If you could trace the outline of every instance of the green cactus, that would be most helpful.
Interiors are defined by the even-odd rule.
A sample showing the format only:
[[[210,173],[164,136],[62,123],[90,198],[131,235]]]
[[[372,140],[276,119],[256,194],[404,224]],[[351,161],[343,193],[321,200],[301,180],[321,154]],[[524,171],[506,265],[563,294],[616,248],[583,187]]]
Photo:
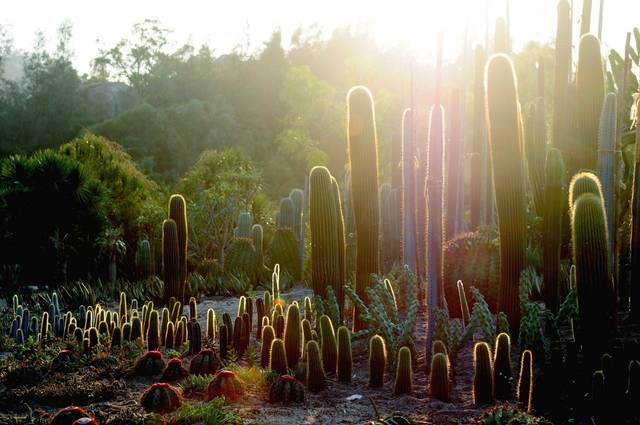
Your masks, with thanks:
[[[600,117],[598,133],[598,152],[597,169],[602,191],[607,221],[608,234],[610,235],[609,242],[610,261],[613,261],[614,255],[615,224],[614,213],[614,200],[616,193],[616,186],[615,179],[616,173],[615,166],[616,160],[615,156],[617,128],[617,98],[615,93],[608,93],[605,98]],[[614,267],[612,263],[610,267]]]
[[[496,339],[495,351],[493,369],[493,377],[495,398],[499,400],[507,400],[512,398],[511,377],[512,379],[512,368],[510,356],[511,354],[511,343],[509,335],[505,333],[500,333]]]
[[[125,322],[126,321],[128,316],[126,294],[123,292],[120,293],[119,308],[119,317],[121,322]]]
[[[615,297],[609,259],[607,226],[602,197],[589,193],[585,193],[577,198],[573,204],[571,220],[573,256],[573,260],[576,270],[576,283],[577,287],[580,324],[585,333],[581,340],[586,364],[593,366],[603,353],[608,342],[615,332]]]
[[[246,331],[244,328],[244,322],[242,317],[236,317],[233,328],[233,347],[237,354],[240,358],[244,353],[243,341],[244,339],[244,334]]]
[[[252,227],[252,237],[254,246],[256,250],[257,257],[256,258],[256,268],[257,276],[261,281],[267,270],[264,264],[264,251],[263,246],[264,234],[262,225],[258,224],[254,224]]]
[[[279,264],[283,271],[287,273],[296,280],[301,280],[301,274],[298,242],[292,228],[288,227],[278,227],[275,231],[269,247],[270,256],[273,264]]]
[[[219,329],[219,346],[220,356],[223,361],[227,359],[229,340],[229,331],[226,325],[222,324]]]
[[[146,339],[149,351],[157,350],[160,346],[160,339],[159,318],[157,310],[153,310],[150,314],[149,325],[146,336]]]
[[[164,336],[164,345],[167,350],[176,348],[175,339],[175,326],[173,322],[168,322]]]
[[[180,348],[184,342],[187,338],[186,333],[186,326],[184,321],[179,321],[176,326],[176,328],[174,340],[174,344],[176,348]]]
[[[189,302],[189,320],[197,320],[198,314],[197,305],[197,301],[195,297],[190,297]]]
[[[567,118],[567,98],[568,94],[569,78],[571,71],[571,52],[572,46],[571,37],[572,27],[570,6],[568,0],[559,0],[557,6],[557,27],[555,45],[554,79],[553,98],[552,143],[554,147],[560,149],[565,156],[570,153],[568,144],[573,141],[568,137]]]
[[[170,321],[174,322],[174,324],[178,322],[181,314],[182,312],[182,303],[179,301],[177,301],[172,305],[171,310],[171,319]]]
[[[627,385],[625,395],[630,406],[635,407],[640,399],[640,360],[634,360],[629,362],[627,371],[628,375]]]
[[[590,400],[592,412],[596,420],[596,423],[601,423],[601,421],[609,416],[609,409],[607,405],[606,378],[602,370],[596,370],[592,376],[592,383],[590,396]]]
[[[236,237],[227,250],[225,262],[225,272],[238,276],[246,276],[250,282],[254,282],[256,279],[256,267],[258,255],[252,239],[251,237]]]
[[[292,369],[296,367],[301,355],[302,339],[299,307],[295,304],[288,306],[284,337],[284,341],[286,350],[286,357],[289,365]]]
[[[412,365],[411,352],[408,347],[403,347],[399,350],[398,354],[395,383],[394,386],[394,394],[398,395],[401,394],[410,394],[413,392],[412,375]]]
[[[603,199],[601,186],[599,178],[594,173],[588,172],[581,172],[574,175],[571,180],[569,188],[569,210],[573,209],[574,204],[580,195],[587,193],[591,193]]]
[[[516,401],[528,411],[526,412],[530,412],[532,407],[533,391],[533,354],[531,350],[524,350],[521,355],[520,364],[520,370],[516,390]]]
[[[178,232],[176,224],[172,219],[168,219],[163,222],[162,243],[163,265],[162,269],[165,292],[165,300],[169,301],[169,298],[178,296],[181,289],[180,276],[180,258]]]
[[[160,344],[161,346],[165,346],[165,341],[169,320],[169,316],[170,314],[168,308],[164,307],[162,311],[159,333],[160,337]]]
[[[563,213],[566,208],[565,170],[561,151],[552,147],[548,152],[545,164],[545,170],[544,205],[542,213],[543,221],[543,229],[542,233],[543,243],[543,280],[544,284],[543,288],[546,307],[553,312],[557,312],[560,294],[559,280],[560,276],[560,252],[562,241],[562,235]]]
[[[234,334],[233,325],[231,321],[231,318],[229,314],[225,312],[222,317],[223,321],[223,323],[227,328],[227,332],[229,337],[232,337]]]
[[[199,323],[195,320],[190,320],[187,324],[187,331],[189,343],[189,355],[193,355],[198,353],[202,350],[201,335],[201,328]]]
[[[276,373],[280,375],[284,375],[288,373],[288,359],[284,340],[276,338],[272,341],[270,350],[269,359],[269,370]]]
[[[164,360],[160,351],[151,350],[144,353],[136,359],[134,364],[133,371],[136,376],[154,376],[160,374],[165,367]]]
[[[206,336],[210,341],[214,341],[216,338],[216,334],[215,330],[216,328],[215,321],[216,323],[215,315],[215,311],[211,308],[207,310],[207,321]]]
[[[209,375],[213,374],[220,368],[221,364],[220,360],[214,352],[210,349],[206,349],[201,351],[192,358],[189,365],[189,373],[192,375]]]
[[[300,403],[304,402],[305,398],[304,389],[303,385],[296,379],[289,375],[280,375],[271,385],[269,389],[269,402],[272,403],[290,403],[288,402]]]
[[[435,340],[433,341],[432,350],[432,356],[434,356],[439,353],[441,353],[447,356],[448,356],[448,352],[445,343],[441,340]]]
[[[187,259],[188,237],[188,228],[186,210],[186,203],[185,198],[178,194],[175,194],[170,197],[168,209],[168,218],[173,220],[176,224],[178,242],[179,264],[179,280],[180,286],[177,293],[170,293],[169,296],[174,296],[178,300],[182,301],[184,297],[187,275]]]
[[[262,328],[261,345],[261,367],[265,368],[269,367],[271,355],[271,347],[272,343],[275,339],[275,333],[274,328],[268,325]]]
[[[469,307],[468,304],[464,288],[464,283],[460,280],[457,281],[458,297],[461,308],[461,314],[462,322],[463,326],[469,323],[470,319]]]
[[[438,352],[433,355],[430,370],[430,397],[445,401],[449,401],[450,397],[449,372],[449,363],[447,355],[441,352]]]
[[[144,391],[139,402],[145,411],[160,414],[167,414],[175,411],[183,404],[183,399],[179,390],[167,383],[154,383]]]
[[[494,46],[494,53],[509,53],[509,33],[508,35],[506,20],[503,18],[498,18],[495,23]]]
[[[326,287],[331,286],[335,289],[345,283],[341,282],[338,234],[338,212],[335,199],[332,178],[327,168],[318,166],[311,169],[309,180],[310,190],[309,200],[311,239],[312,288],[315,295],[323,298],[327,298]]]
[[[369,342],[369,387],[374,388],[381,387],[384,382],[384,376],[387,360],[387,355],[384,340],[380,335],[374,335]]]
[[[356,270],[355,286],[357,295],[363,300],[368,300],[365,289],[371,286],[371,274],[380,272],[379,257],[379,201],[377,139],[375,119],[374,104],[370,91],[362,86],[356,86],[350,90],[347,97],[348,103],[348,151],[351,174],[351,193],[357,239]],[[360,331],[366,326],[358,314],[354,314],[354,331]]]
[[[303,338],[303,347],[307,345],[305,344],[312,339],[312,330],[311,323],[308,319],[303,319],[301,323]]]
[[[337,377],[340,382],[351,382],[353,364],[352,359],[351,338],[350,331],[344,326],[338,327],[337,336],[338,341],[337,362]]]
[[[294,209],[294,205],[292,199],[288,197],[280,199],[279,221],[280,222],[276,224],[280,227],[287,228],[293,230],[295,223]]]
[[[491,352],[488,344],[484,342],[477,342],[474,347],[474,366],[473,389],[473,400],[475,405],[491,404],[494,400],[493,393],[493,369],[492,365]]]
[[[148,240],[146,239],[140,241],[136,257],[136,263],[139,277],[144,280],[147,279],[153,275],[153,267],[150,244]]]
[[[309,341],[306,346],[307,364],[306,379],[305,379],[308,390],[312,392],[317,392],[321,391],[327,387],[327,380],[320,354],[320,348],[316,341]]]
[[[337,363],[337,347],[334,328],[330,318],[326,315],[322,315],[319,320],[320,335],[322,354],[322,359],[325,371],[329,374],[332,375],[336,373]]]
[[[471,167],[470,172],[470,182],[471,186],[470,195],[470,222],[472,231],[476,230],[480,225],[486,224],[486,199],[488,175],[488,168],[484,163],[485,154],[487,150],[487,142],[485,116],[484,71],[486,60],[485,52],[482,46],[475,46],[474,57],[473,100],[473,145],[470,163]],[[447,257],[445,254],[445,262]]]
[[[265,317],[265,309],[264,300],[261,298],[257,298],[255,302],[256,308],[257,325],[256,340],[260,340],[261,336],[263,323],[262,322],[263,317]]]
[[[346,273],[346,250],[345,229],[344,220],[342,212],[342,204],[339,186],[335,178],[331,177],[333,191],[334,205],[336,211],[337,223],[337,268],[338,278],[337,282],[332,285],[333,292],[336,296],[340,319],[342,319],[345,300],[344,285],[347,281]]]
[[[243,212],[239,214],[238,219],[235,235],[236,238],[252,238],[252,234],[253,216],[248,212]]]
[[[569,171],[574,172],[580,169],[587,169],[595,171],[597,167],[598,137],[598,129],[605,93],[605,84],[604,67],[601,54],[600,41],[593,34],[586,34],[581,37],[579,46],[578,61],[576,69],[576,120],[577,130],[575,152],[567,158],[571,165]]]
[[[189,376],[189,371],[184,367],[180,358],[171,358],[162,373],[160,380],[162,382],[174,382],[179,381],[184,379]]]
[[[521,315],[520,308],[519,281],[521,272],[524,268],[526,235],[525,210],[526,205],[523,152],[521,146],[521,120],[515,74],[511,60],[505,55],[494,55],[490,60],[486,70],[487,114],[493,173],[500,239],[500,286],[497,311],[506,312],[511,329],[518,329]]]
[[[219,397],[224,397],[226,403],[232,403],[238,400],[238,398],[244,394],[244,388],[242,383],[232,371],[222,370],[217,372],[213,379],[209,384],[207,388],[207,395],[210,400]]]
[[[547,152],[547,139],[546,116],[544,97],[540,96],[535,103],[530,106],[526,117],[524,139],[525,156],[527,165],[526,169],[528,173],[531,190],[533,197],[534,209],[538,216],[542,216],[544,205],[545,163]],[[544,80],[544,72],[543,63],[539,61],[538,66],[539,79]]]

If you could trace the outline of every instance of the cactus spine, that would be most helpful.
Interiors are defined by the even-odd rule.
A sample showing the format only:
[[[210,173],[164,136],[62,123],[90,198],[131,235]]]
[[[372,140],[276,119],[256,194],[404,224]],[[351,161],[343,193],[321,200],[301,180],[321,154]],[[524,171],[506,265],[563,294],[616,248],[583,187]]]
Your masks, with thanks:
[[[403,394],[411,394],[413,390],[412,379],[412,367],[411,352],[408,347],[402,347],[399,351],[397,365],[394,392],[396,395]]]
[[[521,272],[524,267],[526,239],[524,173],[521,143],[521,121],[515,76],[511,60],[506,55],[494,55],[487,66],[486,89],[487,118],[493,170],[493,175],[498,216],[498,224],[500,236],[500,284],[498,304],[498,310],[506,313],[511,329],[519,329],[520,317],[519,281]]]
[[[544,265],[543,272],[544,284],[543,288],[546,307],[553,312],[557,312],[560,294],[559,290],[560,254],[562,239],[562,229],[563,213],[566,207],[565,199],[566,195],[565,184],[565,170],[561,152],[557,148],[552,148],[548,151],[545,166],[545,180],[543,216],[543,259]]]
[[[474,347],[474,367],[473,390],[473,399],[475,405],[490,404],[493,402],[493,381],[492,362],[490,349],[487,343],[483,342],[477,342]]]
[[[579,196],[573,204],[571,221],[572,233],[573,260],[576,271],[576,281],[578,292],[579,315],[581,327],[586,332],[582,341],[586,364],[593,366],[601,356],[607,343],[615,332],[615,301],[609,257],[606,221],[602,197],[591,193],[586,193]]]
[[[377,140],[374,107],[372,96],[368,89],[359,85],[351,89],[348,94],[348,151],[351,174],[351,193],[357,239],[356,270],[355,288],[358,295],[363,300],[368,299],[364,289],[371,286],[370,275],[379,272],[379,204]],[[354,314],[354,332],[363,329],[364,324],[359,315]]]
[[[351,382],[352,369],[353,365],[352,359],[351,340],[351,336],[349,330],[344,326],[338,327],[337,337],[338,341],[337,374],[338,380],[342,382]]]
[[[516,395],[516,399],[521,406],[525,407],[528,412],[531,411],[533,394],[533,353],[529,350],[524,350],[521,355],[519,377],[517,382]]]
[[[268,325],[262,328],[261,344],[261,367],[265,368],[269,367],[270,363],[271,353],[271,348],[272,344],[275,339],[275,333],[274,328]]]
[[[179,267],[179,283],[180,285],[176,293],[172,293],[168,296],[174,296],[177,300],[182,301],[184,300],[184,296],[187,274],[187,257],[188,235],[188,229],[186,211],[186,203],[184,198],[180,194],[175,194],[170,197],[168,211],[168,216],[176,223],[178,243]]]
[[[306,379],[305,379],[308,390],[312,392],[319,392],[327,387],[327,380],[320,354],[320,349],[316,341],[309,341],[306,346],[307,364]]]
[[[383,386],[384,381],[384,375],[387,359],[385,343],[383,337],[376,335],[369,340],[369,387],[375,388]]]
[[[441,352],[433,354],[431,365],[430,374],[430,396],[443,401],[448,401],[450,398],[449,375],[449,367],[447,355]]]

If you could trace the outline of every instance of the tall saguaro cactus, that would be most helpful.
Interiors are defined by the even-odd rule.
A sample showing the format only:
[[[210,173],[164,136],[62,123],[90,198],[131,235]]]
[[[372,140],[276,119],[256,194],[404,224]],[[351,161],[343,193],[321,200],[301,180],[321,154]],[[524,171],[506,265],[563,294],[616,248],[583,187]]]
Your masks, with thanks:
[[[451,239],[462,231],[464,211],[463,184],[464,141],[462,133],[462,112],[460,102],[460,92],[457,88],[451,91],[450,103],[449,124],[447,134],[445,151],[446,165],[445,163],[446,175],[445,183],[446,203],[445,207],[446,213],[443,218],[445,218],[445,241]]]
[[[342,213],[342,205],[339,186],[337,181],[333,176],[331,178],[333,193],[334,207],[336,211],[336,227],[337,239],[336,243],[337,259],[337,280],[333,287],[338,303],[340,316],[342,319],[342,311],[345,299],[344,290],[344,286],[347,282],[346,275],[346,245],[344,221]]]
[[[580,169],[588,169],[595,171],[597,167],[598,133],[598,127],[603,103],[605,95],[604,91],[605,83],[604,70],[599,41],[594,35],[586,34],[580,40],[578,63],[576,71],[576,123],[577,127],[576,150],[572,157],[576,161],[569,171],[573,173]]]
[[[544,296],[546,307],[555,313],[558,307],[559,293],[560,252],[563,234],[562,230],[563,214],[566,208],[565,170],[561,152],[557,148],[553,148],[548,151],[545,163],[544,197],[545,201],[542,213],[543,221],[543,260]]]
[[[410,109],[405,109],[402,120],[402,186],[403,190],[402,197],[402,257],[404,264],[406,264],[415,275],[417,271],[416,246],[416,179],[415,156],[415,145],[413,137],[413,111]]]
[[[615,159],[617,111],[617,97],[615,93],[608,93],[605,99],[602,109],[599,123],[598,142],[598,176],[600,180],[606,214],[608,234],[610,235],[608,242],[609,246],[609,258],[611,262],[610,266],[613,270],[614,241],[615,237],[615,185]]]
[[[631,307],[631,317],[634,323],[640,323],[640,279],[637,277],[640,276],[640,123],[637,122],[640,117],[640,112],[637,108],[640,107],[640,103],[636,103],[636,114],[635,120],[636,122],[635,141],[635,156],[633,174],[633,181],[631,205],[631,266],[630,264],[631,274],[630,278],[631,285],[630,289]]]
[[[179,239],[177,227],[175,221],[171,219],[167,219],[163,221],[162,242],[162,257],[163,259],[162,268],[165,292],[164,296],[166,303],[173,297],[177,299],[182,296],[181,290],[180,271]]]
[[[520,315],[519,282],[521,272],[524,267],[526,234],[525,223],[525,191],[521,133],[521,121],[516,80],[511,60],[505,55],[499,54],[493,56],[487,65],[486,76],[486,107],[489,138],[491,153],[500,238],[500,281],[498,310],[506,313],[511,329],[519,329]]]
[[[177,293],[172,295],[184,303],[184,293],[186,285],[187,273],[187,260],[188,238],[188,229],[186,211],[186,203],[184,197],[178,194],[175,194],[170,197],[168,212],[169,218],[175,222],[177,230],[179,255],[180,262],[179,267],[180,287]]]
[[[365,288],[371,285],[370,274],[379,272],[379,201],[377,140],[373,99],[369,90],[362,86],[356,86],[348,92],[348,147],[351,175],[351,190],[357,239],[356,270],[356,292],[362,299],[366,299]],[[365,325],[357,315],[354,319],[354,331],[360,331]]]
[[[442,286],[443,217],[442,211],[443,199],[443,178],[444,172],[443,168],[444,144],[444,110],[441,105],[437,104],[432,107],[430,114],[428,145],[428,172],[426,188],[427,194],[427,254],[426,263],[427,267],[428,301],[428,312],[429,323],[435,323],[435,309],[443,304],[444,292]],[[433,326],[429,326],[427,338],[427,354],[432,344]]]
[[[571,14],[569,2],[566,0],[559,0],[557,7],[557,24],[555,50],[554,86],[553,113],[552,143],[555,147],[560,149],[565,156],[568,153],[567,144],[569,142],[567,133],[566,113],[569,78],[571,70]]]
[[[340,250],[338,225],[343,222],[337,215],[342,213],[336,205],[332,176],[326,167],[316,166],[310,172],[310,185],[309,205],[311,237],[312,285],[315,295],[327,298],[326,285],[332,286],[337,295],[342,292],[342,287],[344,283],[344,273],[341,273],[341,265],[344,266],[345,260],[339,256],[344,256],[344,249]]]
[[[479,226],[486,223],[486,217],[488,213],[485,206],[489,204],[487,197],[488,176],[485,160],[487,152],[486,145],[486,130],[484,106],[485,102],[483,75],[485,63],[485,54],[484,50],[480,45],[475,48],[474,71],[473,122],[473,143],[471,159],[470,189],[470,207],[471,229],[474,230]]]

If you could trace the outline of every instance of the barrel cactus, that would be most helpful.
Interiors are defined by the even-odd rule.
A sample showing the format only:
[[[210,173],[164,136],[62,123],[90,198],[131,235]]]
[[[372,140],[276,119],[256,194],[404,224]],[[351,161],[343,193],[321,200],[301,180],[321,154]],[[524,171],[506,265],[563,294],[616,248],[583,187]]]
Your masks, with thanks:
[[[161,351],[147,351],[138,358],[134,364],[134,374],[138,376],[154,376],[159,374],[163,371],[165,364]]]
[[[288,375],[280,375],[271,385],[269,389],[269,402],[274,403],[303,403],[305,399],[304,387],[301,382],[292,376]]]
[[[191,359],[189,367],[189,373],[193,375],[206,375],[213,374],[219,369],[221,364],[220,360],[217,355],[213,350],[209,349],[205,349],[201,351]]]
[[[241,382],[232,371],[222,370],[216,373],[213,379],[209,384],[207,388],[207,393],[209,400],[218,397],[224,397],[225,401],[232,403],[239,399],[244,393],[244,389]]]
[[[189,375],[189,371],[185,368],[180,358],[171,358],[162,373],[161,382],[174,382],[179,381],[185,378]]]
[[[160,414],[172,413],[182,405],[183,401],[182,396],[179,389],[163,382],[164,383],[155,383],[145,390],[141,397],[140,403],[145,411]]]
[[[59,410],[53,415],[49,421],[49,425],[72,425],[76,421],[82,418],[91,417],[85,410],[80,407],[76,406],[69,406]]]

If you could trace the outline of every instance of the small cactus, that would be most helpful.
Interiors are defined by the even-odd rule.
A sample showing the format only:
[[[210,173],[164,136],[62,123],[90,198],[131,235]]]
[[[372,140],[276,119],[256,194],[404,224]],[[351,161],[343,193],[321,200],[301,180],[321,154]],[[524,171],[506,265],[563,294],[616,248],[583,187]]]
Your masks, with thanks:
[[[196,298],[194,297],[190,297],[189,302],[189,320],[197,320],[198,315],[197,302]]]
[[[244,322],[242,317],[236,317],[234,325],[233,343],[233,347],[239,357],[241,357],[244,353],[244,333],[246,332],[244,328]]]
[[[207,312],[207,321],[206,336],[210,341],[214,341],[216,336],[215,333],[215,313],[213,309],[208,309]]]
[[[234,402],[245,392],[240,381],[233,372],[226,370],[221,370],[216,373],[213,379],[209,384],[207,390],[208,399],[212,399],[218,397],[224,397],[225,402]]]
[[[528,412],[531,411],[533,390],[533,355],[531,350],[524,350],[521,355],[519,376],[516,391],[516,398],[519,404],[525,408]]]
[[[474,347],[474,367],[473,390],[473,399],[475,405],[490,404],[493,402],[493,378],[491,353],[488,345],[484,342],[477,342]]]
[[[289,375],[282,375],[272,383],[269,389],[269,403],[303,403],[305,399],[304,387],[300,381]]]
[[[160,414],[164,414],[171,413],[178,409],[182,404],[182,396],[179,390],[167,383],[155,383],[145,390],[141,397],[140,403],[145,411]]]
[[[75,406],[71,406],[60,409],[56,412],[48,422],[49,425],[72,425],[76,421],[82,418],[89,417],[91,416],[83,409],[79,407]]]
[[[378,335],[374,335],[369,342],[369,387],[376,388],[382,386],[384,381],[384,375],[387,359],[385,343],[382,337]]]
[[[322,354],[322,361],[326,372],[331,375],[335,374],[337,365],[337,347],[333,325],[330,318],[326,315],[320,317],[320,334]]]
[[[295,368],[301,356],[302,341],[301,340],[302,336],[300,318],[300,314],[298,306],[293,304],[288,307],[287,314],[284,337],[284,341],[286,352],[286,357],[289,367]]]
[[[433,355],[431,364],[430,375],[430,396],[443,401],[448,401],[450,398],[449,373],[449,363],[446,353],[438,352]]]
[[[159,320],[158,313],[155,309],[150,313],[149,320],[149,324],[146,336],[147,345],[149,351],[157,350],[160,346]]]
[[[317,392],[321,391],[327,387],[327,381],[320,354],[320,348],[316,341],[309,341],[306,346],[307,364],[306,379],[305,379],[308,390],[312,392]]]
[[[440,340],[436,340],[433,342],[432,349],[432,356],[434,356],[439,353],[446,355],[444,356],[448,356],[448,352],[445,344]]]
[[[310,321],[306,319],[303,319],[301,323],[302,327],[303,339],[303,346],[307,346],[306,345],[307,342],[313,339],[312,336],[312,330]]]
[[[496,342],[494,360],[493,371],[494,391],[496,399],[501,400],[509,400],[512,396],[512,389],[511,385],[512,371],[512,367],[510,358],[511,348],[510,338],[508,334],[504,333],[500,333],[496,338]]]
[[[276,332],[276,336],[281,339],[284,338],[285,323],[285,319],[283,315],[279,314],[280,315],[276,315],[274,322],[274,327]]]
[[[605,376],[602,370],[596,370],[592,376],[592,384],[590,398],[591,406],[593,410],[593,415],[598,423],[608,415],[608,410],[606,401],[607,399]]]
[[[164,370],[165,365],[161,351],[147,351],[140,356],[135,362],[133,371],[135,375],[140,376],[154,376],[159,374]]]
[[[175,334],[174,323],[170,321],[167,325],[166,332],[164,338],[164,345],[166,349],[174,349],[176,344],[175,343]]]
[[[199,322],[196,320],[190,320],[187,325],[187,330],[189,342],[189,355],[192,355],[198,353],[202,350],[202,343],[201,328]]]
[[[169,318],[170,314],[169,309],[165,307],[162,310],[159,333],[161,346],[165,346],[166,342],[166,338],[167,328],[170,320]]]
[[[463,281],[459,280],[457,282],[457,286],[462,315],[463,325],[468,324],[470,320],[469,308],[465,293]]]
[[[629,402],[631,406],[637,406],[640,401],[640,361],[634,360],[629,362],[628,369],[628,378],[626,392],[627,401]]]
[[[271,345],[269,366],[269,370],[276,373],[280,375],[284,375],[288,373],[287,353],[286,352],[285,343],[280,339],[274,339]]]
[[[394,392],[396,395],[403,394],[411,394],[413,390],[412,379],[412,365],[411,352],[408,347],[402,347],[399,351],[397,365]]]
[[[181,380],[185,378],[189,375],[189,371],[184,367],[182,362],[180,358],[171,358],[162,373],[160,381],[163,382],[175,382]]]
[[[260,298],[258,298],[255,302],[257,320],[257,324],[256,339],[260,340],[262,332],[262,320],[264,316],[265,318],[265,309],[264,300]]]
[[[261,367],[265,368],[269,367],[270,360],[271,346],[275,338],[275,334],[274,329],[270,326],[264,326],[262,330],[261,341],[262,345],[261,350]]]
[[[344,326],[338,327],[337,337],[338,341],[337,360],[337,377],[340,382],[351,382],[352,370],[353,364],[352,360],[351,337],[349,330]]]
[[[206,349],[201,351],[195,356],[191,360],[189,367],[189,373],[193,375],[204,375],[213,374],[219,369],[220,365],[220,361],[216,354],[211,349]]]
[[[229,339],[229,334],[227,326],[223,324],[223,325],[220,326],[219,331],[220,341],[219,345],[220,349],[220,356],[222,360],[226,360],[228,351]]]
[[[179,321],[177,324],[174,339],[174,344],[175,348],[180,348],[184,342],[186,338],[186,329],[184,321]]]

